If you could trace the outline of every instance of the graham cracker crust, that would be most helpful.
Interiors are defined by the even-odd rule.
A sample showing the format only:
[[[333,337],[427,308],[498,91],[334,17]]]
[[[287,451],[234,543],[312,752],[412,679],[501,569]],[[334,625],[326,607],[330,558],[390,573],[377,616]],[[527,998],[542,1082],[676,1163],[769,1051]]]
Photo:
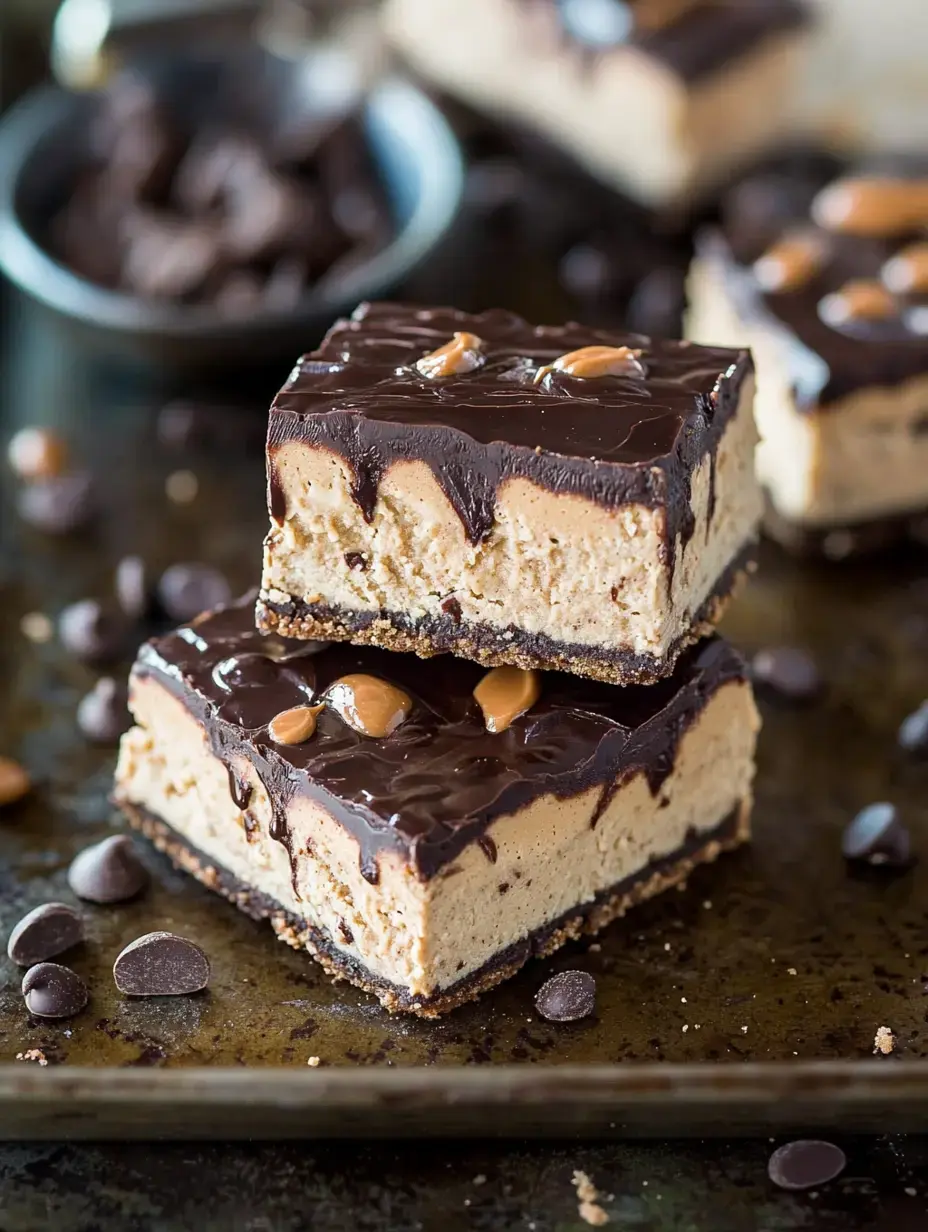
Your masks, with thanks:
[[[256,623],[262,631],[302,640],[348,641],[427,658],[447,652],[487,667],[510,666],[526,669],[557,670],[616,685],[651,684],[671,674],[682,651],[712,633],[743,580],[755,569],[753,542],[745,546],[721,575],[712,591],[692,619],[689,628],[677,639],[664,657],[637,653],[629,649],[566,643],[510,625],[507,629],[457,620],[451,615],[410,619],[405,613],[389,611],[364,612],[307,603],[295,597],[276,603],[262,590],[257,602]]]
[[[475,998],[511,977],[532,958],[547,958],[568,941],[586,934],[595,934],[638,904],[684,882],[698,865],[714,862],[721,854],[746,842],[750,836],[751,798],[744,798],[718,826],[703,836],[692,836],[676,853],[654,862],[639,873],[598,894],[596,898],[506,948],[477,971],[429,998],[414,997],[405,989],[374,975],[355,959],[344,953],[324,930],[284,909],[279,902],[251,888],[176,834],[166,823],[141,806],[122,801],[117,802],[132,826],[144,835],[179,868],[230,901],[253,920],[268,920],[279,938],[295,949],[306,950],[334,980],[343,979],[378,998],[382,1006],[391,1013],[411,1013],[424,1018],[436,1018]]]

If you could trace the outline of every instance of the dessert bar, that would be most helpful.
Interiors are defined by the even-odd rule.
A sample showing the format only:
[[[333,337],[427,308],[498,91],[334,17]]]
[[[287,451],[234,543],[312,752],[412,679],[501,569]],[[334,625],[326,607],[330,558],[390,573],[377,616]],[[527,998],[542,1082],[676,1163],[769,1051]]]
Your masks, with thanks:
[[[681,650],[711,630],[751,554],[761,501],[754,475],[753,368],[749,353],[598,331],[579,326],[535,327],[501,310],[474,315],[376,303],[337,324],[317,351],[300,360],[271,409],[268,443],[270,528],[257,617],[262,628],[292,637],[346,640],[426,655],[449,651],[487,666],[559,669],[615,683],[649,682],[668,674]]]
[[[177,863],[255,918],[268,918],[281,939],[314,955],[327,970],[375,994],[387,1008],[433,1017],[509,977],[533,955],[546,955],[582,931],[596,931],[636,903],[684,880],[692,868],[747,838],[757,717],[743,662],[725,642],[713,637],[683,654],[673,677],[647,688],[618,688],[561,674],[482,668],[447,655],[432,662],[369,648],[290,641],[254,630],[254,595],[143,646],[130,679],[135,726],[122,740],[115,796],[132,821]]]
[[[471,0],[465,6],[453,0],[389,0],[385,18],[394,43],[418,71],[447,92],[487,113],[529,124],[566,149],[601,178],[653,207],[679,204],[719,182],[733,167],[773,148],[796,123],[790,104],[808,30],[806,10],[795,0],[631,0]]]
[[[769,531],[788,544],[838,557],[881,545],[921,519],[928,509],[928,238],[928,177],[886,170],[846,172],[830,179],[769,174],[744,182],[731,196],[722,230],[703,236],[691,274],[689,335],[700,342],[749,344],[757,364],[758,471],[770,505]]]

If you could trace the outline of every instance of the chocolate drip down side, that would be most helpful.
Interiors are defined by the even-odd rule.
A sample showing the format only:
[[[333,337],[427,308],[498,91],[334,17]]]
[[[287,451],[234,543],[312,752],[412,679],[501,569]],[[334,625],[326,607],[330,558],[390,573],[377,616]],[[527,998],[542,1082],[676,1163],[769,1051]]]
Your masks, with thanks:
[[[338,643],[313,654],[305,645],[254,630],[253,596],[141,648],[133,674],[136,679],[150,677],[174,695],[203,727],[214,755],[227,766],[242,758],[253,765],[273,805],[273,836],[288,849],[292,869],[299,853],[292,852],[286,811],[297,794],[316,801],[358,841],[360,866],[368,880],[376,880],[379,852],[398,851],[422,880],[434,876],[472,842],[480,842],[495,819],[518,811],[545,794],[569,798],[644,772],[655,795],[672,771],[681,737],[722,684],[746,678],[741,657],[720,639],[711,638],[683,654],[673,677],[647,687],[618,688],[554,672],[544,675],[540,700],[501,734],[488,733],[473,693],[483,669],[447,655],[427,662],[416,657]],[[406,720],[391,736],[377,741],[359,735],[330,710],[321,712],[315,736],[300,745],[276,746],[266,727],[280,711],[318,697],[333,681],[353,671],[378,676],[403,690],[414,703]]]
[[[276,473],[275,456],[289,441],[331,451],[344,460],[353,476],[352,495],[366,520],[373,520],[381,479],[396,462],[417,461],[427,465],[456,512],[471,543],[483,541],[493,530],[498,490],[511,478],[524,478],[556,494],[578,495],[609,509],[631,504],[666,509],[665,551],[672,564],[678,537],[685,545],[693,532],[692,476],[702,460],[715,452],[724,429],[737,410],[743,384],[753,369],[747,352],[652,340],[633,334],[618,335],[571,324],[561,327],[533,327],[511,313],[494,311],[472,316],[450,310],[422,310],[379,304],[363,306],[351,321],[335,326],[319,351],[302,360],[272,406],[268,439],[269,502],[272,519],[279,525],[286,518],[286,500]],[[537,371],[566,353],[592,344],[640,350],[644,376],[612,376],[586,380],[554,370],[536,382]],[[413,366],[420,355],[465,327],[483,340],[485,361],[475,372],[435,382],[422,377]]]

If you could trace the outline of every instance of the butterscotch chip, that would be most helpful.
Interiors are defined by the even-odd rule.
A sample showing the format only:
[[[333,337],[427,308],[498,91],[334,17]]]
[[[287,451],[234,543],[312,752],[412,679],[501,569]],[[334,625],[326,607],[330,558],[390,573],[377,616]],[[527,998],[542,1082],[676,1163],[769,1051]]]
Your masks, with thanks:
[[[427,354],[417,361],[416,368],[422,376],[433,379],[466,374],[476,369],[482,361],[482,340],[471,332],[455,332],[451,340],[446,344]]]
[[[855,320],[886,320],[898,314],[897,301],[882,283],[869,280],[858,280],[846,283],[840,290],[823,298],[819,305],[819,314],[825,323],[832,326],[839,326]]]
[[[31,787],[31,782],[27,773],[23,767],[13,760],[5,757],[0,757],[0,807],[14,803],[24,797],[29,791]]]
[[[474,697],[482,709],[487,730],[494,733],[500,733],[506,730],[516,718],[528,711],[538,700],[541,690],[539,672],[508,666],[491,669],[474,689]]]
[[[302,743],[309,739],[315,732],[317,723],[317,715],[324,709],[324,705],[306,705],[292,708],[280,713],[272,719],[268,726],[269,735],[274,742],[283,745],[294,745]]]
[[[8,461],[18,476],[27,480],[55,478],[63,474],[67,465],[67,449],[62,439],[49,430],[35,427],[26,427],[17,432],[11,439],[8,446]]]
[[[640,351],[626,346],[613,347],[602,345],[596,345],[578,349],[561,356],[552,363],[539,368],[534,379],[536,384],[554,370],[579,379],[593,379],[608,376],[624,376],[645,377],[644,369],[639,360]]]
[[[786,292],[800,288],[810,281],[823,266],[826,253],[825,245],[820,235],[799,232],[786,237],[767,250],[754,264],[753,271],[762,289],[767,292]]]
[[[408,715],[412,707],[411,698],[399,689],[380,678],[364,674],[349,674],[334,682],[326,692],[326,702],[348,725],[361,734],[374,738],[383,738],[393,733]]]
[[[812,214],[817,224],[830,230],[861,236],[876,237],[897,235],[928,224],[928,179],[916,180],[860,177],[840,180],[823,189],[812,202]]]
[[[886,262],[882,270],[882,281],[888,289],[897,294],[921,294],[928,293],[928,241],[922,241],[906,247]]]

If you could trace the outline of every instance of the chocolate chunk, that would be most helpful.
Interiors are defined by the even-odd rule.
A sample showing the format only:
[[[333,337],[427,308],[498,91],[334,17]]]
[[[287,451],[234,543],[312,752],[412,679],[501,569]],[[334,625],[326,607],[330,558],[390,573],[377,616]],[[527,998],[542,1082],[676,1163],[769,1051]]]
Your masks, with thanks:
[[[125,621],[119,613],[95,599],[86,599],[77,602],[64,609],[59,617],[58,628],[60,638],[65,648],[79,660],[90,663],[104,662],[118,658],[125,648],[126,634]]]
[[[202,563],[179,563],[168,568],[162,576],[158,585],[158,595],[161,605],[168,616],[177,622],[186,622],[205,612],[223,605],[231,599],[231,589],[227,580],[221,572],[213,567]]]
[[[117,601],[122,611],[130,620],[140,621],[150,614],[152,606],[153,588],[147,567],[143,559],[137,555],[129,555],[120,560],[115,571],[114,585]]]
[[[846,1166],[846,1156],[840,1148],[828,1142],[816,1140],[799,1140],[783,1145],[773,1152],[768,1163],[768,1174],[772,1182],[780,1188],[793,1191],[800,1191],[823,1185],[839,1176]]]
[[[11,467],[20,478],[28,480],[47,479],[60,476],[67,466],[67,449],[61,438],[45,428],[27,427],[18,431],[10,440],[7,453]]]
[[[112,678],[104,677],[97,681],[92,690],[82,698],[77,709],[77,721],[82,734],[94,743],[107,744],[115,743],[130,724],[126,687]]]
[[[78,1013],[86,1006],[88,999],[87,987],[82,978],[69,969],[54,963],[44,962],[30,968],[22,980],[22,993],[29,1013],[38,1017],[58,1019],[72,1016]]]
[[[153,298],[186,298],[201,290],[220,262],[221,238],[216,227],[208,223],[189,222],[140,211],[129,220],[125,229],[127,246],[122,268],[122,280],[128,288],[140,295]]]
[[[809,652],[799,647],[779,646],[760,650],[754,657],[752,664],[753,678],[758,685],[765,686],[782,697],[797,702],[811,700],[819,694],[822,688],[822,680],[815,661]]]
[[[73,860],[68,871],[68,881],[73,892],[81,899],[99,904],[110,904],[124,902],[138,895],[148,885],[149,875],[142,863],[130,838],[124,835],[114,835],[84,850]]]
[[[846,827],[842,837],[842,852],[846,859],[895,868],[907,867],[911,859],[911,844],[909,832],[901,820],[895,806],[887,802],[877,802],[867,806],[858,813]]]
[[[83,528],[90,520],[94,512],[93,488],[90,476],[84,473],[73,473],[40,480],[28,484],[17,496],[17,508],[22,519],[35,528],[50,534],[67,534]]]
[[[364,572],[367,567],[367,561],[363,553],[355,551],[345,553],[344,558],[349,570]]]
[[[127,946],[116,959],[113,970],[116,985],[121,994],[135,996],[169,996],[190,994],[206,989],[210,978],[210,962],[204,951],[192,941],[168,932],[158,931],[141,936]]]
[[[917,756],[928,755],[928,701],[921,704],[918,708],[905,718],[899,728],[897,738],[899,746],[907,753]]]
[[[20,920],[11,933],[8,941],[7,952],[11,960],[19,965],[28,967],[55,957],[81,942],[85,938],[82,918],[73,908],[63,903],[51,902],[36,907]]]
[[[541,988],[535,998],[536,1009],[546,1019],[557,1022],[573,1022],[589,1016],[595,1011],[596,981],[591,974],[580,971],[566,971],[553,976]]]
[[[31,789],[30,779],[24,768],[12,759],[0,755],[0,807],[15,803],[24,797]]]

